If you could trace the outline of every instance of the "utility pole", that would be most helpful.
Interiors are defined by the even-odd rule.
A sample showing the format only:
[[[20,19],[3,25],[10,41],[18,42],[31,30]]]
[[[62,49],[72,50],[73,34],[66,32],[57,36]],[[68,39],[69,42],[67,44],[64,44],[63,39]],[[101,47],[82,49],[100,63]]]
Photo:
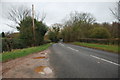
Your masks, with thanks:
[[[118,22],[120,22],[120,0],[119,0],[118,5]]]
[[[32,25],[33,30],[33,34],[34,46],[35,46],[36,39],[35,38],[35,31],[34,18],[34,5],[32,3],[32,19],[33,27]]]

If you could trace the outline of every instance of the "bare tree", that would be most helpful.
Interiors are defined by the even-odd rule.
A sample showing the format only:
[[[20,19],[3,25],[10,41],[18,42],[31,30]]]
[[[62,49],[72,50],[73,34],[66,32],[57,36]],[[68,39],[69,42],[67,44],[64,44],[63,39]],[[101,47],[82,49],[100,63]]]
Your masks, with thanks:
[[[117,6],[113,9],[115,10],[111,9],[110,10],[116,19],[120,22],[120,0],[117,2]]]
[[[93,14],[87,13],[78,13],[76,10],[75,12],[70,14],[70,18],[72,21],[72,23],[76,22],[83,21],[87,23],[91,23],[95,22],[95,18],[91,15]]]
[[[40,21],[43,22],[44,21],[46,17],[46,13],[43,12],[41,16]]]
[[[16,25],[12,25],[8,24],[7,25],[12,28],[17,29],[18,26],[19,28],[20,21],[21,21],[27,17],[27,16],[31,16],[31,9],[29,9],[29,8],[25,6],[21,6],[17,7],[14,6],[12,7],[11,8],[8,12],[7,17],[10,21],[13,21]],[[35,13],[35,18],[36,20],[40,20],[42,23],[46,17],[46,14],[44,13],[43,12],[40,18],[40,13],[36,12]],[[15,26],[17,25],[17,27]]]
[[[46,19],[46,14],[44,12],[40,21],[44,21],[45,17]]]
[[[40,12],[35,14],[35,19],[42,22],[45,20],[46,16],[45,12],[44,14],[43,12],[41,16],[40,17]]]
[[[19,6],[21,7],[13,7],[9,10],[7,18],[15,23],[15,24],[19,25],[20,24],[20,20],[21,21],[24,19],[26,18],[24,17],[31,16],[31,9],[28,8],[24,6]],[[9,26],[13,28],[16,28],[16,26],[14,26],[7,24]]]
[[[73,24],[80,23],[81,22],[90,24],[94,23],[96,19],[94,18],[92,14],[88,13],[80,13],[76,11],[71,13],[70,12],[69,18],[66,22],[65,20],[65,25],[68,26],[75,25]]]

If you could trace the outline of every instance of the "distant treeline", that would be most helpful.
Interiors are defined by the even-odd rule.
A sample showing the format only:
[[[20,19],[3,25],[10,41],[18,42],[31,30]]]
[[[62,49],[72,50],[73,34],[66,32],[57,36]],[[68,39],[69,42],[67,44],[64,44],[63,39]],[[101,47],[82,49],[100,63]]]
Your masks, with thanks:
[[[63,39],[64,42],[76,42],[74,41],[87,42],[99,43],[110,44],[117,44],[119,39],[117,38],[120,38],[119,32],[120,28],[120,23],[116,22],[114,22],[111,24],[106,22],[102,23],[97,23],[95,19],[92,15],[93,14],[87,13],[82,13],[74,12],[70,14],[68,19],[65,20],[63,24],[59,24],[53,25],[51,29],[49,31],[49,35],[48,33],[49,39],[50,39],[54,42],[56,42],[60,40],[61,39]]]

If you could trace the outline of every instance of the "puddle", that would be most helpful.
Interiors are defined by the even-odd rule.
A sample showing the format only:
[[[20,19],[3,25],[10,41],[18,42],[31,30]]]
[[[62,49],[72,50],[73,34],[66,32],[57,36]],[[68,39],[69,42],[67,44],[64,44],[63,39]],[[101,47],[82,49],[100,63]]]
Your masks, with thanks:
[[[35,67],[35,72],[40,73],[40,72],[43,73],[44,72],[44,68],[47,66],[40,66],[36,68]]]
[[[51,74],[52,73],[52,69],[48,68],[50,67],[45,67],[44,70],[45,74]]]
[[[46,59],[48,57],[42,56],[38,57],[33,57],[33,59]]]
[[[36,68],[35,67],[35,72],[42,74],[51,74],[52,72],[52,71],[49,67],[45,66],[40,66]]]

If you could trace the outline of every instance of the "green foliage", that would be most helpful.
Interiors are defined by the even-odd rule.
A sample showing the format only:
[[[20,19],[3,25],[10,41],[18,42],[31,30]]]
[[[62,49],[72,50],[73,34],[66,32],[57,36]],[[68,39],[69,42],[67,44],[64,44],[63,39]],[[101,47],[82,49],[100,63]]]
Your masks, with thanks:
[[[60,28],[58,26],[56,27],[53,26],[49,31],[48,34],[49,39],[53,42],[58,42],[59,40],[59,34]]]
[[[12,41],[13,43],[12,39],[2,38],[2,51],[11,51],[12,49]]]
[[[13,49],[20,49],[29,47],[34,46],[38,46],[44,43],[44,36],[47,31],[47,28],[45,24],[41,22],[36,20],[36,19],[34,20],[35,26],[35,41],[34,39],[33,30],[32,23],[32,19],[30,16],[25,18],[21,21],[20,20],[19,28],[18,26],[19,33],[13,33],[9,34],[4,38],[2,40],[2,46],[3,44],[2,49],[2,51],[11,51]]]
[[[120,38],[119,32],[120,28],[120,23],[119,22],[117,23],[118,22],[113,22],[112,27],[111,25],[109,29],[110,31],[113,39],[114,38]]]
[[[49,31],[48,35],[49,33],[49,39],[53,42],[57,42],[57,37],[54,32],[50,31]]]
[[[90,31],[92,24],[92,22],[93,24],[95,20],[93,16],[89,13],[80,13],[77,12],[70,14],[70,19],[69,20],[65,22],[64,27],[61,32],[61,35],[65,42],[77,41],[78,40],[82,38],[86,38],[89,37]]]
[[[25,47],[29,46],[33,46],[35,43],[36,46],[42,44],[44,40],[44,36],[47,31],[47,29],[46,25],[41,22],[37,21],[35,18],[34,22],[35,20],[35,42],[34,39],[33,31],[32,22],[32,18],[31,17],[27,17],[22,21],[21,21],[19,29],[20,33],[20,38],[25,45],[27,46]]]
[[[15,40],[15,38],[11,41],[13,41],[12,44],[12,49],[21,49],[26,47],[25,43],[24,45],[21,39],[16,38]]]
[[[5,37],[5,33],[3,32],[1,34],[3,39]]]
[[[36,25],[35,23],[36,28],[35,31],[36,43],[34,44],[39,45],[40,45],[44,43],[44,36],[48,29],[45,24],[44,24],[41,22],[35,21]]]
[[[101,39],[110,38],[110,34],[108,30],[106,28],[102,27],[95,27],[92,31],[91,29],[91,33],[90,37],[93,38],[97,38]]]
[[[79,40],[79,42],[92,43],[102,44],[111,45],[119,45],[119,39],[118,38],[114,39],[101,39],[89,38],[83,38]]]
[[[72,27],[65,27],[64,30],[61,31],[61,35],[63,39],[65,42],[69,42],[73,41],[73,38],[75,41],[75,35],[73,35],[77,32],[75,30],[74,34],[73,31]]]
[[[119,24],[120,23],[114,22],[112,23],[114,24],[105,23],[99,24],[101,23],[95,23],[95,20],[93,16],[89,13],[82,13],[74,12],[76,13],[71,13],[70,16],[70,18],[66,21],[65,22],[63,25],[64,26],[60,33],[61,37],[61,39],[62,37],[64,42],[68,42],[79,41],[84,38],[86,39],[87,38],[91,38],[104,39],[113,38],[117,38],[119,37],[118,33],[119,27],[118,28]]]
[[[24,45],[21,39],[15,38],[9,39],[11,38],[3,38],[2,41],[2,52],[5,51],[11,51],[13,49],[21,49],[26,47],[25,43]]]
[[[15,50],[10,52],[6,52],[2,54],[0,54],[1,57],[2,55],[2,59],[1,58],[0,61],[1,59],[3,63],[5,61],[6,61],[20,57],[28,55],[34,53],[47,49],[51,44],[49,43],[50,44],[40,45],[42,46],[28,48]]]
[[[32,24],[32,18],[30,17],[26,17],[22,22],[21,20],[20,26],[20,30],[19,28],[20,34],[20,38],[22,41],[24,45],[25,43],[26,47],[28,46],[32,46],[32,45],[34,42],[33,37]]]

